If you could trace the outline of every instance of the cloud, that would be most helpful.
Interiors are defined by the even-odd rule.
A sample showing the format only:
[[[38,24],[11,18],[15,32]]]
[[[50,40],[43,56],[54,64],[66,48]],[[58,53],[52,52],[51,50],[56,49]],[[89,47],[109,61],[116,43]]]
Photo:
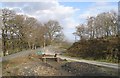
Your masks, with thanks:
[[[75,32],[75,29],[65,29],[64,33],[65,35],[65,39],[69,41],[73,41],[75,39],[73,34],[71,33]]]
[[[120,0],[59,0],[57,1],[64,2],[118,2]]]
[[[86,11],[84,13],[80,14],[79,18],[80,16],[80,19],[85,19],[90,16],[95,16],[100,13],[105,12],[109,12],[107,11],[113,10],[117,12],[118,7],[117,9],[118,6],[116,5],[112,5],[111,3],[113,2],[107,2],[109,3],[103,2],[97,2],[93,4],[90,8],[86,9]]]
[[[73,16],[74,13],[79,10],[79,9],[71,7],[67,7],[59,4],[56,0],[52,1],[48,0],[47,2],[34,2],[30,3],[32,2],[26,2],[28,3],[24,2],[17,3],[17,2],[14,3],[10,2],[4,3],[4,7],[6,7],[16,11],[18,13],[22,13],[27,15],[36,17],[37,18],[41,21],[48,21],[50,19],[54,19],[59,20],[68,18]]]
[[[10,8],[20,14],[24,14],[30,16],[36,17],[39,21],[44,22],[48,22],[46,21],[53,19],[51,20],[56,20],[60,22],[60,24],[64,29],[63,31],[66,35],[67,39],[70,39],[71,36],[70,36],[74,30],[77,23],[74,19],[74,16],[73,16],[76,12],[80,10],[81,9],[74,8],[69,6],[68,8],[68,6],[60,5],[58,1],[56,0],[53,1],[49,0],[46,2],[31,2],[33,3],[29,2],[24,2],[16,3],[18,2],[13,3],[11,2],[3,3],[4,7],[6,7]]]
[[[64,32],[67,38],[67,39],[74,40],[74,37],[72,33],[75,32],[75,26],[77,26],[82,20],[82,22],[89,16],[95,16],[100,13],[103,12],[109,11],[109,10],[113,9],[117,11],[116,6],[117,5],[111,5],[110,3],[102,2],[98,2],[94,3],[91,5],[91,2],[90,4],[91,6],[89,8],[80,8],[84,5],[81,5],[81,7],[76,8],[69,6],[62,5],[57,1],[59,0],[51,0],[53,1],[49,0],[43,0],[45,1],[35,2],[8,2],[2,3],[3,8],[4,7],[7,7],[14,10],[19,14],[24,14],[30,16],[32,16],[36,18],[40,21],[42,22],[46,22],[51,19],[54,20],[55,20],[59,21],[61,26],[64,28],[63,32]],[[79,12],[79,17],[78,15]],[[75,5],[74,3],[73,5]]]
[[[27,0],[27,2],[43,2],[53,1],[64,2],[118,2],[120,0]],[[1,0],[1,2],[26,2],[25,0]]]
[[[62,5],[56,4],[56,5],[48,9],[39,10],[34,13],[34,16],[36,16],[42,21],[49,21],[47,20],[52,19],[55,20],[53,19],[61,21],[67,18],[72,17],[72,16],[75,12],[79,10],[80,9],[78,9],[71,7],[66,7]],[[42,19],[41,20],[41,18],[42,18]]]

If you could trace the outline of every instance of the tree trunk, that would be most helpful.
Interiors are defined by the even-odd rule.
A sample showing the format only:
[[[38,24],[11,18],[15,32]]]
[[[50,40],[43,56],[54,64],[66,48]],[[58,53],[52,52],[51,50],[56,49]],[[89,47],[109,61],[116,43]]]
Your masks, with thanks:
[[[6,54],[5,51],[6,53],[6,40],[3,28],[2,30],[2,47],[4,57]]]
[[[31,45],[28,41],[28,45],[31,50]]]
[[[32,49],[35,49],[35,47],[33,43],[32,45]]]

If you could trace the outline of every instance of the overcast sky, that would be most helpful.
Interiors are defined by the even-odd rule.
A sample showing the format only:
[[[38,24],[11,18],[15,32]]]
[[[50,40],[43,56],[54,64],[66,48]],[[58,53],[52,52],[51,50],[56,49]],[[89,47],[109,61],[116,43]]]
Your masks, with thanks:
[[[59,21],[60,25],[64,28],[63,31],[65,35],[67,40],[74,41],[74,37],[72,33],[75,32],[75,26],[76,26],[81,23],[85,23],[87,17],[91,16],[95,16],[100,13],[105,12],[107,12],[111,10],[117,11],[118,9],[118,3],[116,2],[105,2],[103,1],[105,0],[101,0],[104,2],[74,2],[75,1],[71,2],[62,2],[62,1],[60,2],[56,0],[47,0],[49,1],[35,2],[1,2],[0,4],[0,8],[9,8],[16,11],[16,12],[20,14],[24,14],[30,16],[32,16],[36,18],[42,22],[46,22],[51,19],[54,20],[55,20]]]

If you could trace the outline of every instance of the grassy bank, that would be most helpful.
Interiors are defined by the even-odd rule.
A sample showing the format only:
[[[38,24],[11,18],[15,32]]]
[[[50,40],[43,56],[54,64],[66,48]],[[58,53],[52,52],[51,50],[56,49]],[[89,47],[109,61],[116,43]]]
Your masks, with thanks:
[[[94,61],[103,62],[112,63],[116,63],[117,64],[119,62],[115,62],[110,60],[102,59],[98,59],[88,58],[84,58],[76,56],[71,55],[71,54],[66,53],[62,55],[65,56],[77,59],[82,60],[87,60]]]
[[[120,54],[119,55],[120,49],[120,37],[109,37],[105,38],[94,39],[88,40],[83,40],[73,43],[73,45],[67,49],[66,53],[71,56],[72,56],[84,59],[91,60],[105,61],[106,62],[118,63],[118,58]]]

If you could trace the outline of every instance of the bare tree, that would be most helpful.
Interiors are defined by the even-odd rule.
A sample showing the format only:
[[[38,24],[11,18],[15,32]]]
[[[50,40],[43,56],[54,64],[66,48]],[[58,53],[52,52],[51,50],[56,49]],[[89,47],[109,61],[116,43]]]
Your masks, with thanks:
[[[94,23],[95,17],[90,17],[86,20],[88,20],[87,24],[88,28],[88,33],[90,37],[90,39],[93,39],[95,36],[95,28]]]
[[[29,46],[29,48],[34,49],[35,43],[34,45],[36,37],[36,36],[35,32],[36,34],[36,30],[37,20],[35,18],[29,17],[25,17],[24,26],[23,30],[24,34],[24,36],[25,40],[24,38],[25,42],[27,42]]]
[[[76,35],[77,35],[81,38],[79,39],[83,39],[83,37],[85,34],[85,25],[83,24],[79,25],[76,27]]]
[[[48,22],[44,24],[47,32],[46,35],[46,37],[48,37],[50,41],[51,44],[54,39],[55,39],[57,35],[61,34],[62,27],[60,26],[59,22],[52,20],[48,21]]]
[[[2,20],[3,24],[2,29],[2,45],[3,43],[2,47],[4,56],[6,55],[7,47],[7,41],[10,37],[10,34],[12,36],[9,31],[11,27],[12,25],[13,27],[13,23],[11,23],[14,18],[15,12],[8,9],[2,9]]]
[[[8,52],[14,53],[14,51],[16,52],[21,51],[21,50],[26,48],[26,49],[30,48],[31,49],[36,49],[38,45],[39,47],[51,44],[54,41],[58,41],[62,40],[63,35],[62,31],[62,27],[60,25],[58,21],[52,20],[48,21],[47,23],[43,24],[35,18],[33,17],[29,17],[25,15],[19,15],[14,12],[14,11],[7,9],[2,9],[2,16],[1,16],[3,24],[1,24],[2,28],[1,26],[2,36],[2,47],[4,55],[5,56],[7,51]]]
[[[119,30],[118,28],[118,24],[117,19],[118,21],[117,14],[113,11],[109,11],[111,12],[106,12],[98,14],[96,17],[89,17],[87,20],[87,26],[86,26],[83,24],[78,25],[76,28],[76,32],[75,32],[80,38],[81,39],[84,37],[82,36],[87,36],[91,39],[96,38],[103,37],[107,36],[106,37],[114,35],[117,35]]]

